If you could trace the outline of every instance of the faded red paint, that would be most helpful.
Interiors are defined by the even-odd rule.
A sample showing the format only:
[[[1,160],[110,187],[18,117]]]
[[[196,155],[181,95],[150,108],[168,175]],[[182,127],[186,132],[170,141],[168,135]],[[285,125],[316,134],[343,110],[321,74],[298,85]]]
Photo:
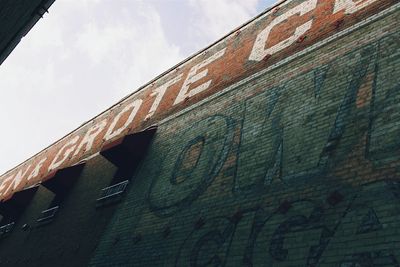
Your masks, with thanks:
[[[105,112],[48,148],[2,176],[0,182],[0,200],[9,199],[15,192],[43,181],[52,178],[55,171],[72,165],[91,155],[100,151],[102,147],[125,135],[142,130],[158,121],[191,105],[241,80],[246,77],[278,62],[283,59],[348,27],[399,2],[399,0],[381,0],[373,2],[365,7],[352,14],[345,14],[344,10],[333,14],[334,4],[342,0],[319,0],[315,9],[302,15],[295,14],[273,28],[265,45],[271,47],[288,38],[294,34],[296,28],[312,19],[312,26],[306,33],[298,38],[294,43],[272,55],[266,55],[263,60],[257,62],[249,60],[257,36],[275,19],[304,2],[291,0],[283,2],[206,50],[202,52],[165,74]],[[207,75],[191,84],[189,90],[210,81],[210,86],[205,90],[175,105],[173,105],[191,69],[198,64],[209,58],[222,49],[226,49],[221,57],[211,62],[195,72],[198,74],[207,69]],[[139,99],[143,101],[132,122],[120,134],[106,141],[105,136],[117,115],[128,105]],[[150,118],[145,119],[156,98],[151,95],[153,90],[173,79],[179,75],[183,77],[167,89],[156,111]],[[86,133],[94,126],[99,124],[103,121],[106,121],[105,127],[96,136],[90,149],[86,150],[86,145],[79,146]],[[54,170],[48,170],[57,155],[61,150],[60,159],[68,149],[72,150],[62,164]],[[115,122],[115,131],[125,124],[131,114],[129,110],[120,116],[119,120]],[[368,93],[364,96],[359,96],[359,104],[368,100]],[[70,141],[79,138],[76,143],[63,147]],[[358,5],[370,0],[355,0]],[[38,170],[37,175],[33,175],[36,166]],[[17,182],[15,184],[15,178],[20,178]],[[33,177],[27,180],[29,176]],[[75,150],[80,147],[79,151]],[[38,165],[41,161],[42,165]]]

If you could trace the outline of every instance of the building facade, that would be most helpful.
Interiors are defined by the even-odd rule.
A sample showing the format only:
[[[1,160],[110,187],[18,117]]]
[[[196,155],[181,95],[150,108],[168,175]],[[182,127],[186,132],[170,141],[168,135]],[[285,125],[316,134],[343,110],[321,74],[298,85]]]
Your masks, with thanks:
[[[341,266],[400,266],[400,3],[396,0],[289,0],[281,2],[207,48],[161,75],[139,90],[54,144],[1,177],[0,185],[2,225],[0,229],[0,266]]]

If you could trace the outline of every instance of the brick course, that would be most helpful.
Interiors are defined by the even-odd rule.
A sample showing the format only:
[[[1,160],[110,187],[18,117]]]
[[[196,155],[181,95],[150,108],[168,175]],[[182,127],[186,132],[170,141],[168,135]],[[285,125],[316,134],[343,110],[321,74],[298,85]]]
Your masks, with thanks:
[[[44,181],[49,178],[49,173],[72,165],[87,157],[99,152],[101,148],[128,134],[140,131],[166,118],[198,103],[244,80],[255,72],[268,69],[277,65],[281,65],[306,52],[311,48],[333,40],[339,35],[348,34],[364,24],[379,19],[383,14],[398,8],[399,0],[286,0],[275,6],[214,44],[167,71],[106,111],[92,119],[54,144],[0,177],[0,200],[8,200],[15,192]]]
[[[289,63],[250,78],[246,82],[230,89],[166,120],[159,127],[158,132],[139,172],[133,177],[134,181],[122,207],[116,213],[91,261],[91,266],[369,266],[400,266],[400,239],[399,224],[400,192],[399,143],[395,136],[399,135],[399,97],[400,35],[398,24],[399,10],[378,21],[358,29],[353,33],[295,59]]]
[[[164,117],[157,117],[158,129],[148,151],[139,163],[132,159],[132,166],[138,167],[121,202],[102,209],[96,209],[96,199],[100,189],[109,185],[116,174],[124,173],[98,154],[88,161],[54,222],[46,226],[31,228],[28,233],[21,228],[24,223],[33,224],[39,211],[46,207],[52,197],[41,187],[9,236],[0,241],[0,266],[265,266],[337,266],[341,267],[364,266],[400,266],[400,141],[400,84],[400,12],[397,1],[385,1],[370,12],[368,19],[358,18],[359,24],[347,28],[316,43],[299,40],[303,47],[256,68],[245,66],[249,71],[228,65],[214,65],[213,76],[228,70],[233,75],[243,72],[239,77],[215,88],[171,111],[162,106]]]

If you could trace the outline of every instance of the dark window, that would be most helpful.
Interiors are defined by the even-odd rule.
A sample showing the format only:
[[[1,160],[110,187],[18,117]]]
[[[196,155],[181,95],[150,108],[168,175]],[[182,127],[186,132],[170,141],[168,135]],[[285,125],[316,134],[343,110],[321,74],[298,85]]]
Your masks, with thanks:
[[[59,211],[62,207],[63,203],[72,189],[84,167],[84,163],[62,169],[56,172],[53,177],[47,179],[46,181],[42,182],[42,185],[52,192],[54,196],[48,208],[42,211],[40,215],[37,220],[37,223],[40,225],[46,224],[54,220]]]
[[[121,198],[133,176],[135,172],[145,156],[157,129],[157,127],[153,126],[143,131],[126,136],[111,143],[103,147],[100,154],[117,167],[117,170],[109,186],[101,190],[100,196],[97,200],[98,207],[103,205],[118,202]]]
[[[34,186],[15,193],[11,198],[6,201],[0,203],[0,212],[1,216],[0,227],[0,239],[8,235],[13,229],[16,223],[22,215],[31,201],[39,186]]]

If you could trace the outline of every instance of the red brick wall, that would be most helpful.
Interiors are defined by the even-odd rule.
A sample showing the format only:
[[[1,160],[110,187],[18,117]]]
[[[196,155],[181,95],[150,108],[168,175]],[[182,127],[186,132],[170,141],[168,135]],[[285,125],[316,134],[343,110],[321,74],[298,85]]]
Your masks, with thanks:
[[[49,178],[54,170],[67,167],[101,150],[104,145],[129,133],[136,132],[149,126],[214,94],[256,72],[262,70],[282,61],[312,45],[327,39],[334,34],[345,31],[354,25],[396,4],[398,0],[366,0],[362,1],[342,0],[312,0],[302,1],[285,1],[202,52],[159,77],[110,109],[40,153],[2,176],[0,187],[1,199],[8,199],[15,192]],[[263,53],[283,42],[280,48],[272,50],[271,54]],[[304,29],[295,41],[293,37],[299,29]],[[148,116],[152,106],[157,108],[151,116]],[[176,82],[167,87],[168,82],[175,79]],[[202,91],[195,91],[199,86],[203,86]],[[271,28],[269,34],[265,34],[267,28]],[[158,99],[158,105],[153,104]]]

